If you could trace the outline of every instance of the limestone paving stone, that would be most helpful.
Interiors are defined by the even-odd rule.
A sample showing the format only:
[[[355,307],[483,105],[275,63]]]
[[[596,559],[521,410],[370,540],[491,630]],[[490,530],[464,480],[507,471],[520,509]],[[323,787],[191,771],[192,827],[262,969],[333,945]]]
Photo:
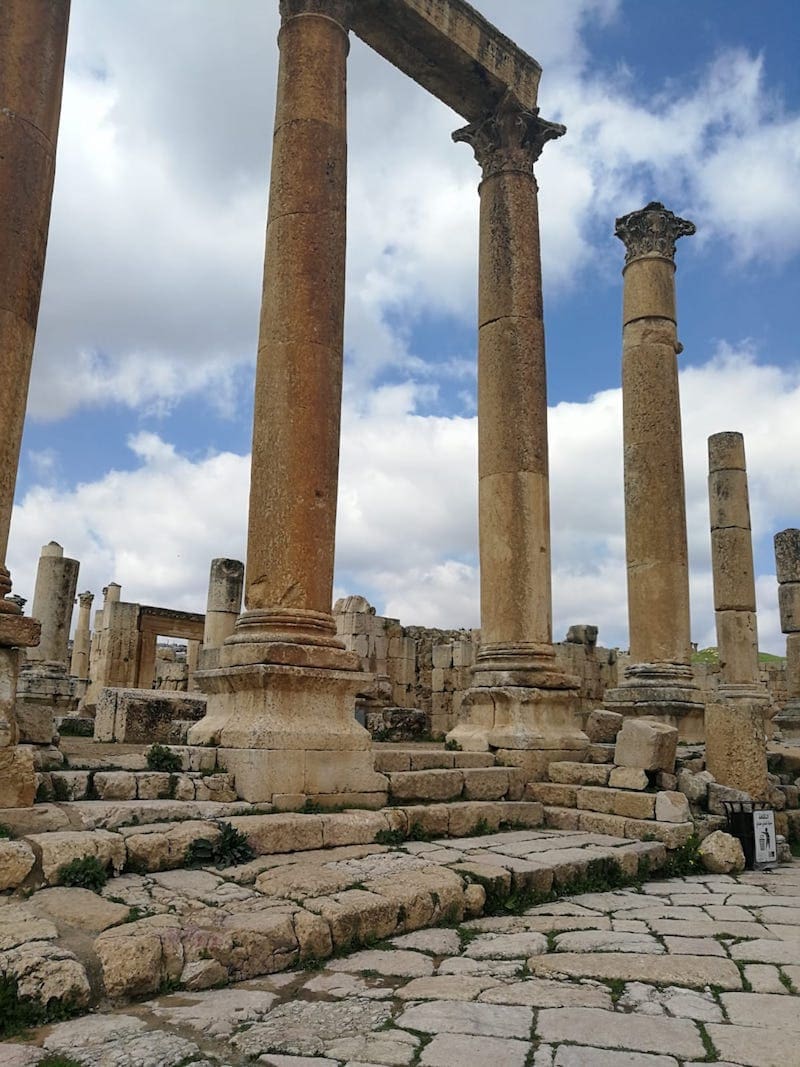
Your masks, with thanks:
[[[532,955],[538,955],[547,951],[548,944],[547,939],[543,934],[535,932],[519,932],[512,934],[503,934],[489,933],[481,935],[470,942],[464,954],[467,958],[478,959],[505,959],[522,958]]]
[[[364,971],[373,971],[383,975],[393,975],[407,978],[428,977],[434,973],[434,964],[430,957],[421,953],[400,949],[392,951],[368,950],[357,952],[343,959],[331,961],[327,966],[327,970],[354,973]]]
[[[574,978],[590,978],[610,980],[641,981],[667,985],[683,985],[694,987],[714,985],[726,990],[740,990],[742,985],[740,973],[735,963],[731,960],[705,956],[701,957],[623,953],[557,953],[531,957],[527,963],[533,976],[553,978],[563,976]]]
[[[527,1007],[444,1001],[440,1002],[428,1002],[408,1007],[395,1020],[395,1025],[402,1028],[435,1034],[440,1033],[527,1039],[530,1034],[533,1021],[533,1011]]]
[[[598,983],[584,982],[570,984],[547,979],[528,978],[523,981],[513,982],[505,981],[496,983],[479,994],[478,1002],[487,1003],[530,1006],[536,1008],[573,1006],[578,1007],[593,1007],[611,1009],[612,1005],[609,988]]]
[[[719,1056],[728,1061],[744,1067],[786,1067],[796,1061],[797,1051],[797,1031],[784,1031],[760,1027],[708,1024],[707,1032]]]
[[[655,954],[663,954],[664,948],[656,938],[649,934],[610,931],[606,932],[590,930],[558,934],[555,939],[557,952],[625,952]]]
[[[263,991],[254,991],[238,988],[197,993],[190,996],[183,994],[165,997],[160,1000],[146,1003],[145,1007],[155,1015],[173,1025],[184,1026],[216,1038],[227,1038],[243,1024],[251,1023],[266,1016],[277,999],[276,995]]]
[[[483,991],[498,984],[499,979],[489,976],[437,975],[431,977],[417,978],[397,990],[397,996],[402,1000],[452,1000],[465,1001],[476,1000]],[[500,1001],[500,1003],[516,1003],[513,1001]]]
[[[684,1058],[704,1058],[705,1050],[697,1025],[690,1021],[635,1015],[590,1008],[555,1008],[541,1010],[537,1016],[536,1033],[542,1040],[552,1043],[567,1041],[583,1045],[648,1052],[656,1052],[667,1048]]]
[[[595,1048],[562,1046],[557,1052],[553,1067],[585,1067],[589,1064],[593,1067],[678,1067],[678,1062],[672,1056],[645,1054],[615,1050],[611,1051]]]
[[[723,1022],[723,1012],[710,992],[684,989],[676,986],[661,988],[641,982],[627,983],[618,1003],[621,1008],[649,1015],[664,1015],[704,1022]]]
[[[437,956],[453,955],[459,951],[460,945],[460,939],[458,934],[455,930],[441,929],[435,930],[420,930],[391,939],[391,944],[396,948],[414,950],[431,954]]]
[[[525,1067],[531,1048],[529,1043],[513,1039],[505,1039],[448,1033],[436,1035],[424,1049],[419,1062],[422,1067],[461,1067],[465,1064],[491,1064],[495,1067]]]
[[[310,1056],[325,1053],[346,1034],[351,1039],[379,1028],[392,1018],[391,1009],[384,1003],[358,998],[351,1000],[332,1002],[305,1002],[295,1001],[279,1005],[262,1021],[232,1035],[230,1043],[244,1054],[254,1058],[268,1052],[282,1052],[288,1054]]]

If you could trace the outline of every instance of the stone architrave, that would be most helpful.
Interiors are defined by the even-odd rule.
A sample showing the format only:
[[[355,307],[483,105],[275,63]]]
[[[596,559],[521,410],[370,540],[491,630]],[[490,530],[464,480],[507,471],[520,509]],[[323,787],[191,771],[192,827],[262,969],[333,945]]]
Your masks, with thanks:
[[[565,134],[565,127],[544,120],[508,92],[492,112],[452,135],[472,147],[483,174],[480,188],[479,317],[478,385],[480,574],[481,578],[481,646],[457,724],[447,737],[466,749],[545,750],[557,761],[586,748],[589,742],[579,726],[577,681],[557,669],[552,638],[546,378],[537,186],[533,168],[547,142]]]
[[[774,541],[781,627],[786,637],[786,649],[787,699],[784,706],[775,717],[773,721],[786,738],[800,738],[800,529],[790,528],[775,535]]]
[[[78,594],[79,611],[73,644],[70,669],[70,674],[82,681],[87,681],[89,677],[89,656],[91,640],[91,608],[94,598],[93,594],[88,591]]]
[[[347,182],[346,86],[350,0],[281,0],[280,54],[255,401],[244,611],[220,651],[219,668],[197,672],[197,682],[208,698],[208,716],[188,732],[190,744],[217,744],[242,798],[266,802],[278,794],[386,796],[387,780],[373,771],[369,733],[354,720],[355,696],[368,679],[337,635],[332,612],[333,573],[342,382]]]
[[[54,541],[42,547],[37,573],[33,603],[33,615],[41,623],[41,639],[37,647],[29,650],[19,676],[16,711],[21,740],[29,743],[50,744],[54,736],[54,715],[68,715],[76,710],[78,701],[75,679],[68,674],[68,643],[79,569],[79,561],[64,557],[63,548]]]
[[[616,221],[615,233],[625,244],[622,377],[627,577],[631,663],[620,686],[606,692],[605,706],[624,715],[653,715],[678,728],[682,739],[699,740],[703,735],[703,698],[693,678],[691,658],[687,538],[677,355],[683,350],[677,339],[675,288],[675,247],[677,239],[695,233],[695,225],[673,214],[656,201]]]
[[[713,580],[718,653],[720,664],[719,702],[709,702],[705,712],[707,769],[719,783],[748,792],[754,797],[763,798],[767,790],[766,741],[763,718],[769,703],[769,696],[759,677],[756,601],[747,477],[743,435],[735,432],[722,432],[709,437],[709,494]]]
[[[0,390],[0,774],[3,806],[22,806],[32,803],[36,787],[31,752],[15,747],[19,737],[15,710],[21,648],[35,648],[41,632],[37,621],[22,617],[19,606],[11,597],[11,578],[6,562],[10,524],[41,291],[51,206],[69,13],[69,0],[4,0],[0,7],[0,380],[3,384]]]

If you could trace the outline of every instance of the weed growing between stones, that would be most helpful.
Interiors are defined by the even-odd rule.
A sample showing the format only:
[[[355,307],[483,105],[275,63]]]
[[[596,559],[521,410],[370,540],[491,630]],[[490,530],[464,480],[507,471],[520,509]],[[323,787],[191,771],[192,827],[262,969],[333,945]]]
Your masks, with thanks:
[[[66,782],[60,778],[51,779],[52,783],[52,788],[54,800],[57,802],[68,802],[71,798],[70,791]]]
[[[791,979],[781,970],[779,970],[779,979],[781,983],[791,995],[798,995],[798,991]]]
[[[448,751],[462,751],[462,746],[457,740],[453,739],[445,740],[444,748]]]
[[[152,771],[176,773],[182,770],[182,760],[180,755],[171,751],[168,747],[158,744],[153,744],[146,754],[146,758],[148,769]]]
[[[405,833],[400,829],[380,829],[375,836],[375,843],[388,846],[400,846],[405,840]]]
[[[105,886],[108,880],[108,873],[106,868],[95,856],[86,856],[72,860],[59,868],[58,875],[59,883],[66,886],[83,888],[98,892]]]
[[[84,718],[78,717],[67,717],[63,719],[58,727],[58,731],[61,736],[68,737],[93,737],[94,727],[93,723]]]
[[[700,1035],[706,1054],[704,1058],[706,1062],[718,1062],[719,1055],[708,1032],[704,1024],[701,1021],[698,1025]]]
[[[62,1055],[49,1055],[38,1061],[37,1067],[84,1067],[80,1062],[69,1057],[61,1056]]]
[[[699,854],[700,839],[694,833],[685,843],[668,852],[665,865],[661,868],[659,873],[661,877],[666,878],[684,877],[701,872],[704,870]]]
[[[41,804],[51,803],[56,799],[51,781],[48,776],[44,776],[39,783],[35,796],[35,803],[43,803]]]
[[[0,840],[10,840],[14,838],[12,831],[6,826],[0,823]]]
[[[246,863],[255,858],[255,853],[244,834],[237,830],[229,822],[219,822],[220,836],[214,841],[204,838],[195,839],[188,847],[185,856],[185,866],[214,866],[221,869]]]
[[[46,1006],[33,999],[19,995],[17,979],[7,975],[0,977],[0,1039],[17,1035],[29,1028],[65,1019],[81,1010],[69,1001],[50,1001]],[[66,1066],[71,1067],[72,1060]]]

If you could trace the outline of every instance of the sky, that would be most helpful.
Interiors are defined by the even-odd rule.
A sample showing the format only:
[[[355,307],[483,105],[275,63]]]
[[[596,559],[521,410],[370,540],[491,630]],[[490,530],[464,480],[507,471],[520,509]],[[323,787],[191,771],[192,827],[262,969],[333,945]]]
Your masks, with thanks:
[[[50,238],[9,555],[16,593],[31,597],[40,546],[53,539],[82,564],[78,587],[97,594],[111,580],[123,584],[123,598],[185,610],[204,611],[209,562],[216,555],[244,559],[252,407],[277,59],[278,0],[73,0]],[[800,9],[794,0],[476,0],[475,7],[542,64],[541,115],[567,125],[567,136],[547,146],[536,170],[540,188],[551,461],[554,637],[561,640],[572,623],[593,623],[604,645],[627,647],[620,383],[622,245],[613,235],[615,218],[656,199],[697,225],[697,235],[679,241],[677,283],[693,641],[715,645],[707,491],[707,436],[726,429],[746,435],[762,649],[782,654],[772,544],[774,532],[800,523],[800,355],[796,321],[800,274],[800,72],[796,59]],[[478,626],[476,368],[478,168],[468,147],[450,141],[462,120],[354,38],[349,63],[349,203],[345,366],[335,596],[357,593],[406,625]]]

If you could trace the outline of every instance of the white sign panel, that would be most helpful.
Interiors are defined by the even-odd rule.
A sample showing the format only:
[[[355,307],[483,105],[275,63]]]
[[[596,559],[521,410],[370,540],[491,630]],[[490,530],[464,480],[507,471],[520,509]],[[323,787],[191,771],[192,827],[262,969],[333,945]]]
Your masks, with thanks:
[[[753,814],[755,845],[755,865],[762,865],[777,863],[777,848],[774,818],[774,812],[769,810],[756,810]]]

